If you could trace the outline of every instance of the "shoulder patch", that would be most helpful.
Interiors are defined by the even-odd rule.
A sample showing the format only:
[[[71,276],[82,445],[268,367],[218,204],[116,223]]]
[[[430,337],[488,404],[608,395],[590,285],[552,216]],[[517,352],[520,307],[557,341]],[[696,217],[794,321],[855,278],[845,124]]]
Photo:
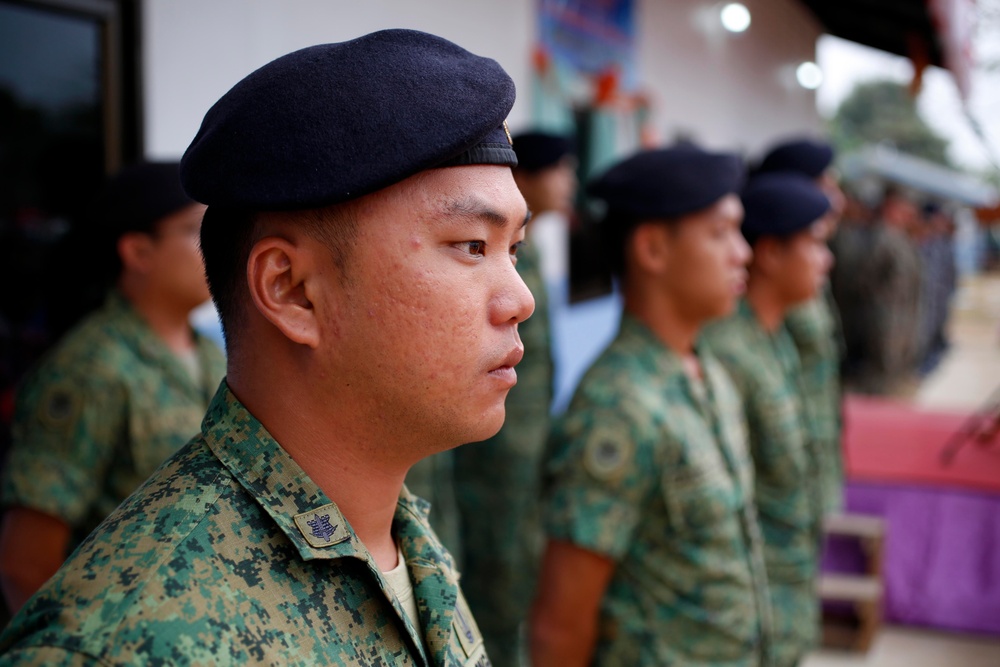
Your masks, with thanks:
[[[37,414],[38,421],[53,430],[61,431],[69,428],[76,423],[82,408],[82,401],[80,396],[72,387],[61,383],[52,386],[45,391],[39,403]]]
[[[609,479],[621,473],[631,459],[632,453],[632,448],[631,444],[620,439],[602,438],[595,438],[588,443],[584,452],[584,466],[591,475],[597,479],[602,480]]]

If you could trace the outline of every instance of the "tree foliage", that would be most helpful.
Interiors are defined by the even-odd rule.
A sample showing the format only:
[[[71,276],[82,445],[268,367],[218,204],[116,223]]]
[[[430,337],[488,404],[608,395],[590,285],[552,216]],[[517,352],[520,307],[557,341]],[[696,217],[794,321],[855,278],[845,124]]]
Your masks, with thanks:
[[[946,165],[951,165],[947,155],[948,142],[927,125],[918,112],[915,102],[904,85],[888,80],[860,83],[842,103],[831,121],[830,136],[840,153],[852,152],[867,144],[890,143],[899,151]]]

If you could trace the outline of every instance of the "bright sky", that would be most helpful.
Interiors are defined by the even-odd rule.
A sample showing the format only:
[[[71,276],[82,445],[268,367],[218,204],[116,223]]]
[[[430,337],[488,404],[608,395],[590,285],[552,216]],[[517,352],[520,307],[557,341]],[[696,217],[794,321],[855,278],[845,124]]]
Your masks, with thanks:
[[[824,36],[819,40],[817,60],[824,73],[824,82],[817,92],[817,102],[820,113],[829,119],[857,83],[880,79],[890,79],[906,84],[911,81],[913,69],[908,59],[900,57],[831,36]],[[949,72],[933,66],[924,71],[923,90],[918,98],[918,108],[925,121],[941,135],[951,141],[950,154],[956,164],[975,170],[987,169],[990,164],[982,143],[972,130],[964,114],[956,86]],[[974,76],[970,107],[993,146],[993,152],[1000,160],[1000,72],[984,73]]]

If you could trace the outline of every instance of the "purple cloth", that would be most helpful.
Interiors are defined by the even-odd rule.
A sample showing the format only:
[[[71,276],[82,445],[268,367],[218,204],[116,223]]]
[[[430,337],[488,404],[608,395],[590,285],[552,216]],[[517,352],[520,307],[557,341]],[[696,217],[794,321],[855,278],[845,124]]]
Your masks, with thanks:
[[[848,512],[883,517],[887,523],[883,568],[885,586],[884,617],[890,622],[1000,635],[1000,495],[956,489],[942,489],[888,484],[848,483],[846,490],[846,506]],[[861,572],[864,560],[856,544],[838,538],[829,541],[824,559],[824,571]]]

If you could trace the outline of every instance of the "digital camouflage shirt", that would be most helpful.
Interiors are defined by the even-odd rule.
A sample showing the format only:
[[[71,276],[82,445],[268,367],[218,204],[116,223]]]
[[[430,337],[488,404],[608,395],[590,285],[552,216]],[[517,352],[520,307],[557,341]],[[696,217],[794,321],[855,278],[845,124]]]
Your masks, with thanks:
[[[808,416],[807,424],[816,447],[818,465],[817,469],[821,482],[824,515],[840,511],[843,505],[844,468],[841,437],[842,433],[841,406],[840,365],[842,348],[837,309],[828,289],[822,295],[788,313],[785,325],[795,344],[800,360],[803,404]]]
[[[63,520],[72,528],[71,551],[166,459],[196,434],[211,397],[225,373],[225,359],[215,343],[195,333],[196,352],[200,376],[197,380],[120,294],[113,290],[103,305],[67,334],[28,377],[18,392],[10,454],[3,473],[2,504],[30,508]]]
[[[760,533],[753,503],[753,477],[740,401],[722,368],[712,357],[699,351],[704,382],[690,381],[679,357],[664,347],[644,325],[625,314],[617,337],[585,374],[565,415],[558,420],[552,432],[545,490],[545,524],[548,536],[614,559],[617,565],[600,607],[599,632],[593,663],[599,665],[767,666],[769,627],[767,592]]]
[[[749,441],[754,463],[756,500],[765,542],[765,555],[775,633],[774,654],[777,666],[795,665],[814,644],[818,636],[819,622],[815,583],[818,567],[822,512],[822,492],[817,466],[819,456],[807,425],[807,415],[801,396],[801,371],[795,345],[783,325],[772,335],[760,325],[746,300],[742,300],[733,316],[712,324],[706,329],[703,340],[729,371],[742,396],[749,430]]]
[[[223,384],[211,404],[200,435],[179,451],[93,533],[52,580],[18,613],[0,639],[1,665],[320,665],[388,667],[397,665],[488,666],[480,634],[461,595],[451,560],[426,521],[426,506],[404,490],[398,503],[392,529],[412,579],[421,628],[414,628],[373,559],[338,509]]]

